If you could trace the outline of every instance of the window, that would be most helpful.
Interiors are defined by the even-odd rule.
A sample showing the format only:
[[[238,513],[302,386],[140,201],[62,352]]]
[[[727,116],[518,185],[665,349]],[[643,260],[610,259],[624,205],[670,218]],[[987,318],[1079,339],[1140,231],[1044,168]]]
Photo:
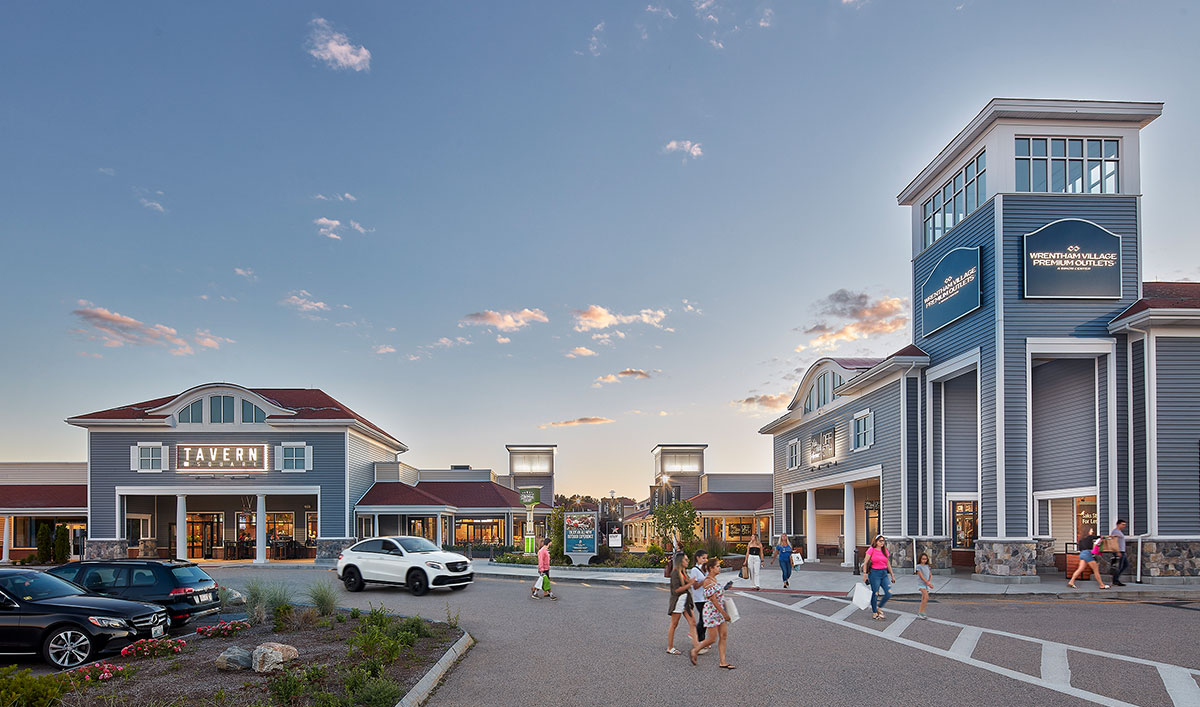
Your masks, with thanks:
[[[929,247],[987,201],[986,172],[986,159],[985,152],[981,152],[971,160],[922,205],[923,235],[924,247]]]
[[[869,448],[873,443],[873,431],[874,426],[873,414],[869,409],[856,414],[852,423],[853,427],[852,432],[852,450],[859,450]]]
[[[793,440],[787,444],[787,469],[795,469],[799,467],[799,440]]]
[[[202,411],[202,400],[196,400],[179,412],[177,418],[179,423],[184,423],[199,424],[203,422]]]
[[[835,399],[834,389],[844,383],[844,379],[839,375],[831,371],[826,371],[819,376],[810,389],[806,397],[803,412],[806,413],[814,411]]]
[[[1015,142],[1015,191],[1037,193],[1119,193],[1119,139],[1055,137],[1016,137]]]
[[[234,398],[231,396],[210,396],[210,423],[234,423]]]
[[[864,512],[866,536],[868,542],[872,542],[880,534],[880,518],[881,502],[877,500],[864,501]]]
[[[286,446],[282,448],[283,456],[283,470],[305,470],[306,466],[306,447],[302,446]]]
[[[309,511],[305,513],[306,531],[306,541],[310,544],[314,544],[319,535],[318,514],[314,511]]]
[[[242,399],[242,423],[260,423],[265,422],[265,412],[260,408],[249,401]]]
[[[290,512],[267,512],[266,517],[266,526],[267,542],[282,538],[292,538],[294,534],[294,514]],[[256,540],[257,521],[256,513],[238,512],[236,517],[238,540]]]
[[[977,535],[977,503],[973,501],[951,501],[952,531],[952,549],[975,549],[975,542]]]
[[[138,471],[161,471],[163,467],[162,460],[162,446],[138,446]]]
[[[504,519],[456,519],[454,541],[456,545],[475,544],[503,544],[505,540]]]
[[[151,518],[149,515],[131,514],[127,514],[125,522],[126,530],[125,539],[136,542],[142,539],[153,538],[154,536],[151,531]]]

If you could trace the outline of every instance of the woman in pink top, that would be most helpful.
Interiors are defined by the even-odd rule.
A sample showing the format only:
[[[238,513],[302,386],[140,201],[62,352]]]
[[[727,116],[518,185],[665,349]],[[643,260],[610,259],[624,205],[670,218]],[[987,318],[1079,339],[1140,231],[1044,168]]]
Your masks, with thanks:
[[[537,553],[537,559],[538,577],[532,589],[531,598],[537,598],[539,589],[544,590],[546,596],[553,600],[557,600],[557,596],[552,591],[549,578],[550,572],[550,553],[549,546],[551,541],[550,538],[545,538],[541,547]]]
[[[890,565],[890,556],[886,548],[885,536],[877,535],[867,552],[863,566],[864,582],[871,586],[871,604],[874,620],[885,620],[882,608],[891,597],[890,584],[896,580]],[[883,597],[877,602],[877,593],[882,585]]]

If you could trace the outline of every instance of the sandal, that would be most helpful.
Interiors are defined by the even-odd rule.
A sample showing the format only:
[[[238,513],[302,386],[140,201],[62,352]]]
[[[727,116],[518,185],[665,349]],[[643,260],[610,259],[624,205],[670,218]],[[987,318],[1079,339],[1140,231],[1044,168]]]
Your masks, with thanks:
[[[737,667],[731,664],[722,664],[718,666],[724,669],[733,670]]]
[[[1111,587],[1111,585],[1101,585],[1100,589],[1104,590],[1112,588]]]
[[[683,654],[677,649],[672,647],[672,648],[667,649],[666,653],[673,655],[679,655]]]
[[[1069,581],[1067,585],[1069,588],[1076,589],[1077,589],[1076,585],[1074,583],[1070,582]]]

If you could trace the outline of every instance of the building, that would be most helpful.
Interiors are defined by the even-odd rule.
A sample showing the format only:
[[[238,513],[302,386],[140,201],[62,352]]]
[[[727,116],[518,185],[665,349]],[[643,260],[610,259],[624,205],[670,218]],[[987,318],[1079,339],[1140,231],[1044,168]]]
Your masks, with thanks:
[[[41,525],[48,524],[53,528],[60,524],[65,525],[70,535],[73,555],[82,555],[86,529],[87,505],[87,468],[84,462],[32,462],[28,463],[0,463],[0,522],[3,526],[0,536],[0,564],[17,561],[36,553],[37,533]]]
[[[881,360],[822,359],[809,368],[785,414],[759,431],[773,437],[775,522],[802,539],[810,558],[830,551],[843,559],[879,531],[887,536],[902,563],[912,566],[911,551],[929,551],[936,567],[973,566],[978,577],[998,581],[1035,581],[1086,532],[1109,530],[1118,519],[1126,519],[1142,541],[1142,578],[1166,582],[1200,575],[1200,476],[1197,472],[1200,408],[1194,405],[1200,356],[1200,284],[1143,282],[1139,132],[1161,114],[1162,103],[994,99],[899,193],[899,204],[911,207],[912,345]]]

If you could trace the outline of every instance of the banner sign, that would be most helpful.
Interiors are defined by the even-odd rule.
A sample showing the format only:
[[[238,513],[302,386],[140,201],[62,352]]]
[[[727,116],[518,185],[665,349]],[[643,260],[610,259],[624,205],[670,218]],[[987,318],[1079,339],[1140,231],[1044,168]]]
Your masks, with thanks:
[[[922,331],[924,336],[928,336],[981,307],[980,260],[980,248],[964,248],[952,249],[940,259],[921,289]]]
[[[1121,237],[1091,222],[1078,219],[1067,219],[1054,222],[1024,236],[1024,297],[1029,298],[1092,298],[1105,299],[1121,297]]]
[[[832,428],[813,435],[810,440],[809,455],[809,461],[810,465],[815,465],[825,461],[832,460],[836,455],[836,430]]]
[[[564,554],[595,555],[597,550],[597,520],[595,512],[569,512],[564,514]]]
[[[526,535],[524,538],[524,554],[533,554],[537,552],[536,536],[531,535]]]
[[[612,533],[608,535],[608,545],[610,548],[619,549],[622,547],[622,537],[621,533]]]
[[[538,505],[540,502],[540,487],[520,487],[519,490],[521,504],[529,507]]]
[[[257,444],[213,445],[209,444],[176,444],[176,469],[180,471],[267,471],[267,444]]]

